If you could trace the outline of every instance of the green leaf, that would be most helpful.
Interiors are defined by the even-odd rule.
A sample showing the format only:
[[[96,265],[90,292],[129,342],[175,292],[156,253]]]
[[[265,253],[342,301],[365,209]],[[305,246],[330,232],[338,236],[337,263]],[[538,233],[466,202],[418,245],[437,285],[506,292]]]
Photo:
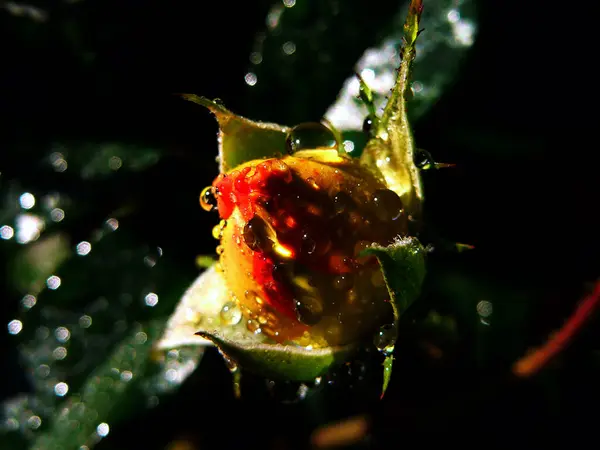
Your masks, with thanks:
[[[150,355],[153,343],[164,324],[151,322],[142,326],[133,327],[128,335],[116,348],[106,361],[95,369],[78,392],[74,393],[58,407],[61,411],[54,419],[49,429],[39,435],[31,447],[32,450],[42,450],[52,448],[71,449],[75,450],[83,446],[92,447],[109,433],[119,407],[129,401],[128,395],[138,380],[145,376],[150,362]]]
[[[435,103],[456,77],[467,53],[475,41],[477,30],[477,24],[474,7],[475,0],[468,0],[457,2],[450,0],[425,1],[420,23],[424,31],[417,45],[415,63],[412,75],[412,86],[408,112],[409,118],[413,121],[423,116]],[[403,6],[388,16],[388,21],[382,29],[383,38],[377,44],[366,49],[354,67],[354,72],[360,74],[368,84],[373,94],[373,100],[378,109],[383,108],[396,77],[396,70],[400,64],[398,48],[402,45],[404,35],[403,24],[407,14],[408,2],[403,2]],[[362,101],[358,100],[359,90],[359,80],[353,76],[346,79],[335,101],[325,114],[332,124],[344,132],[362,130],[363,121],[368,112]],[[359,155],[362,148],[356,144],[354,153]]]
[[[90,142],[67,141],[55,143],[45,162],[56,172],[69,174],[76,173],[84,180],[107,178],[117,173],[138,172],[149,168],[157,163],[163,155],[162,150],[137,144],[130,144],[119,142]]]
[[[275,123],[256,122],[235,114],[228,110],[221,104],[203,97],[190,94],[182,94],[183,98],[203,106],[210,110],[215,116],[219,125],[219,150],[220,172],[224,173],[245,162],[266,157],[270,157],[283,154],[286,150],[285,142],[289,128]]]
[[[58,447],[76,449],[87,443],[95,428],[101,423],[116,424],[142,409],[154,406],[160,397],[176,389],[198,364],[204,348],[151,352],[189,279],[183,270],[163,255],[162,249],[139,243],[126,225],[113,218],[91,232],[89,239],[69,250],[68,259],[58,267],[52,266],[52,274],[40,292],[34,291],[23,298],[21,313],[13,320],[21,325],[12,338],[17,340],[22,364],[28,373],[33,393],[8,401],[4,406],[4,413],[10,426],[0,430],[1,439],[31,441],[45,435],[41,442],[62,442],[60,436],[71,439]],[[94,423],[86,423],[87,416],[77,420],[69,414],[63,418],[65,408],[77,415],[83,410],[91,412]],[[68,434],[68,428],[74,426],[75,421],[82,423]],[[20,248],[27,251],[36,248],[35,244]],[[55,247],[41,247],[45,251],[52,251]],[[94,385],[99,390],[91,393]]]
[[[257,33],[246,75],[247,92],[244,112],[250,116],[264,120],[275,120],[293,124],[318,121],[323,115],[365,48],[377,43],[381,35],[381,30],[387,26],[398,9],[398,0],[380,0],[376,6],[359,2],[340,2],[336,0],[321,0],[317,1],[274,2],[266,17],[266,28]]]

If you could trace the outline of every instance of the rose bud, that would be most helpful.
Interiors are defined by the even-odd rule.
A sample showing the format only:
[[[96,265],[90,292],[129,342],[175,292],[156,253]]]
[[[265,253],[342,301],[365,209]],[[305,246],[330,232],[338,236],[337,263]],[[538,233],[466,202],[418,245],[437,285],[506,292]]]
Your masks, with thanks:
[[[204,195],[214,195],[220,217],[224,221],[220,229],[220,265],[234,301],[238,303],[251,331],[260,331],[279,343],[290,342],[318,347],[346,344],[358,340],[367,332],[372,332],[374,324],[393,320],[391,307],[383,301],[388,295],[377,259],[373,256],[361,257],[359,253],[373,243],[388,245],[398,236],[407,234],[407,222],[400,197],[387,188],[383,180],[356,160],[338,155],[335,149],[301,150],[285,157],[250,161],[227,173],[220,174]],[[322,124],[310,125],[327,130]]]
[[[200,202],[205,210],[217,210],[222,222],[212,231],[218,242],[219,261],[206,270],[187,290],[169,321],[158,347],[164,349],[187,345],[216,344],[231,368],[238,395],[240,367],[273,379],[300,381],[310,381],[328,372],[332,366],[350,361],[358,348],[373,345],[384,355],[383,393],[390,380],[397,329],[401,315],[419,295],[425,272],[425,250],[417,238],[409,236],[408,224],[419,217],[423,199],[419,171],[414,162],[415,147],[408,121],[405,98],[408,88],[422,6],[420,0],[412,0],[404,30],[404,45],[397,80],[381,116],[377,115],[371,91],[360,78],[360,95],[369,110],[368,141],[360,158],[351,158],[341,151],[339,135],[322,124],[302,124],[292,128],[270,123],[256,122],[234,114],[218,102],[187,94],[183,97],[209,109],[218,120],[220,175],[201,193]]]

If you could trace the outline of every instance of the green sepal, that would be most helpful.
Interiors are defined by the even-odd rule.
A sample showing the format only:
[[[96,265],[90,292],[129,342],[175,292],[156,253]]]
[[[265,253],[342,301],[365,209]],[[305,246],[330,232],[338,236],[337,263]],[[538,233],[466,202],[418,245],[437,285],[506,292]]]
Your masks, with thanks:
[[[394,323],[391,328],[397,329],[400,317],[420,295],[421,289],[425,276],[425,256],[427,252],[417,238],[411,237],[398,238],[390,245],[386,247],[375,245],[364,250],[360,255],[374,255],[378,259],[390,297],[390,301],[394,315]],[[383,398],[391,378],[393,358],[392,354],[394,347],[396,335],[390,333],[389,329],[384,332],[383,327],[379,334],[390,334],[392,337],[385,347],[379,346],[381,352],[385,355],[382,394]]]
[[[230,360],[243,369],[268,378],[292,381],[310,381],[325,374],[334,366],[348,361],[350,356],[355,350],[356,346],[330,347],[310,350],[306,347],[265,342],[255,341],[248,330],[245,336],[238,335],[236,340],[224,336],[217,330],[210,331],[199,331],[197,335],[212,341]]]
[[[207,98],[191,94],[180,94],[182,98],[193,102],[205,107],[211,111],[217,119],[219,127],[219,172],[224,173],[246,162],[257,159],[278,156],[286,152],[286,139],[290,128],[279,124],[255,121],[246,118],[235,114],[227,109],[221,104]]]
[[[361,161],[381,174],[389,188],[400,196],[408,214],[416,218],[420,216],[423,199],[423,195],[420,174],[414,162],[415,144],[408,118],[407,109],[407,96],[410,89],[410,76],[413,62],[416,55],[416,40],[419,33],[418,27],[422,8],[422,0],[411,0],[408,13],[404,27],[404,40],[401,52],[401,61],[394,86],[381,116],[376,122],[376,126],[371,131],[371,137],[367,143],[361,157]],[[366,84],[362,83],[363,89]]]

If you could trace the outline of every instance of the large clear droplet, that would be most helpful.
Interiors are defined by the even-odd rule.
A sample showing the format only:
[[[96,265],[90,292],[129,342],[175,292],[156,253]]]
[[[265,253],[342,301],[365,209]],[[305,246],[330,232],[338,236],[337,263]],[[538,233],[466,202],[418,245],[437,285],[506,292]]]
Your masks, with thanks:
[[[333,150],[337,150],[338,145],[335,136],[331,130],[321,123],[315,122],[308,122],[297,125],[288,133],[286,141],[286,146],[288,153],[292,154],[298,151],[305,150],[326,149]]]
[[[311,296],[303,296],[296,300],[296,314],[299,321],[309,326],[316,325],[321,320],[323,313],[323,303],[318,299]]]
[[[351,209],[354,203],[351,196],[345,192],[340,192],[335,195],[333,199],[335,212],[339,214],[340,213],[345,212]]]
[[[222,322],[226,325],[235,325],[240,322],[242,317],[242,313],[240,309],[234,301],[226,303],[221,310],[220,315]]]
[[[208,186],[203,189],[200,196],[200,204],[202,208],[206,211],[211,211],[217,207],[217,200],[214,194],[214,190],[212,186]]]
[[[372,198],[372,204],[375,214],[380,220],[385,221],[395,220],[399,218],[402,213],[403,207],[402,201],[396,193],[388,189],[381,189],[375,191]]]
[[[431,169],[434,165],[434,162],[432,158],[430,153],[425,150],[421,149],[417,149],[414,156],[414,162],[417,168],[425,170]]]
[[[243,238],[246,245],[253,251],[265,251],[267,247],[272,241],[272,231],[267,223],[263,219],[258,216],[255,216],[248,221],[243,230]]]

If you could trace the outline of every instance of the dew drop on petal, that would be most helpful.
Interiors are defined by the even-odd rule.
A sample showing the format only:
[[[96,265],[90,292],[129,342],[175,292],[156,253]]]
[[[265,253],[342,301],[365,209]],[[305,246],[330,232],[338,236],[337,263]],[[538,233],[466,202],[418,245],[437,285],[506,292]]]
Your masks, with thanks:
[[[307,122],[295,126],[288,134],[286,140],[286,148],[288,153],[292,154],[299,151],[304,150],[324,149],[337,150],[338,145],[335,136],[331,130],[321,123],[315,122]]]
[[[220,317],[224,324],[229,325],[236,325],[241,321],[242,317],[242,313],[236,302],[232,301],[226,303],[221,310]]]
[[[311,296],[305,295],[296,300],[295,304],[296,314],[299,321],[309,326],[316,325],[321,320],[323,313],[323,303],[318,299]]]
[[[391,190],[387,189],[381,189],[375,191],[372,198],[372,203],[375,214],[380,220],[385,221],[395,220],[399,218],[403,211],[403,203],[399,196]]]

